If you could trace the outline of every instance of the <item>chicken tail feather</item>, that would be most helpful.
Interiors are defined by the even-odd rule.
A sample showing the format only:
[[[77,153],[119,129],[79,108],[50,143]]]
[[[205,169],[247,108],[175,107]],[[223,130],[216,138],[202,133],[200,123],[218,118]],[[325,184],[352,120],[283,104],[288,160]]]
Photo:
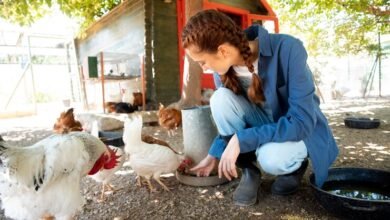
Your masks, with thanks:
[[[4,142],[0,142],[0,159],[2,167],[7,167],[7,174],[8,178],[12,181],[18,182],[28,187],[33,187],[37,190],[40,188],[44,181],[44,176],[45,170],[43,165],[45,158],[41,148],[18,147],[10,146]]]

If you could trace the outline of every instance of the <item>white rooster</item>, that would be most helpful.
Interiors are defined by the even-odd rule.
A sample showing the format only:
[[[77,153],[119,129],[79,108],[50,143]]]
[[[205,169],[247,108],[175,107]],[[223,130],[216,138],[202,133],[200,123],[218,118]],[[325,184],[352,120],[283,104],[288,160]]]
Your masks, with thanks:
[[[169,147],[157,144],[149,144],[141,140],[142,127],[143,123],[141,115],[136,115],[125,120],[124,127],[123,140],[125,144],[125,151],[129,156],[129,164],[138,176],[145,178],[148,184],[150,191],[154,192],[155,190],[150,181],[152,176],[167,192],[169,189],[160,179],[160,175],[164,173],[172,173],[182,164],[180,163],[189,161],[183,156],[185,155],[178,154]]]
[[[114,151],[116,155],[118,158],[118,162],[113,169],[109,169],[109,170],[105,169],[101,170],[95,174],[89,176],[97,182],[102,184],[102,190],[100,198],[98,201],[100,202],[104,201],[105,197],[106,187],[109,188],[110,191],[114,191],[113,187],[110,184],[110,182],[115,175],[115,172],[121,169],[126,159],[126,155],[124,153],[123,149],[114,146],[108,145],[108,148],[110,148],[110,150]],[[96,137],[99,137],[99,130],[98,123],[99,122],[95,121],[92,123],[91,134]]]
[[[111,169],[116,162],[117,157],[109,151],[104,144],[97,138],[85,132],[72,132],[67,134],[56,134],[48,137],[31,146],[23,147],[14,147],[0,139],[0,197],[2,201],[2,207],[5,211],[5,215],[14,219],[39,219],[45,216],[55,217],[57,219],[71,219],[76,212],[82,207],[84,200],[80,192],[80,179],[88,174],[91,175],[102,169]]]

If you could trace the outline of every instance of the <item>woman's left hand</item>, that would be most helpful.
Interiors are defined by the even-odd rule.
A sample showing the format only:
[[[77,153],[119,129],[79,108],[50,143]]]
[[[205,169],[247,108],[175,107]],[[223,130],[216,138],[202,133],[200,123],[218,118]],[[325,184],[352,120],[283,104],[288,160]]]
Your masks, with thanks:
[[[219,178],[221,178],[223,174],[230,182],[232,179],[232,177],[237,178],[237,174],[236,167],[235,163],[236,163],[240,150],[239,141],[235,133],[235,135],[233,135],[223,153],[220,160],[218,168],[218,172]]]

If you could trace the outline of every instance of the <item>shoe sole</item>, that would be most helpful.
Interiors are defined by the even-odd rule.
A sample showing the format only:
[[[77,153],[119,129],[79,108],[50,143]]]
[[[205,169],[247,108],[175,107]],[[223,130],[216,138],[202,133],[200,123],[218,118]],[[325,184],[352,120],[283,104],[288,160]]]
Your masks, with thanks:
[[[275,191],[271,186],[271,193],[274,195],[286,196],[287,195],[293,194],[298,191],[299,187],[299,185],[300,185],[305,172],[306,172],[307,166],[308,168],[308,163],[309,163],[307,159],[305,159],[302,164],[304,171],[303,169],[303,171],[300,177],[299,183],[298,187],[291,191],[285,192],[281,192]],[[301,169],[302,168],[301,166],[301,168],[298,169]]]
[[[253,201],[248,201],[250,202],[246,201],[245,202],[243,201],[234,201],[234,203],[236,206],[245,207],[251,206],[256,204],[257,199]]]
[[[284,196],[296,193],[298,190],[299,189],[295,189],[291,191],[287,192],[278,192],[271,189],[271,193],[274,195]]]

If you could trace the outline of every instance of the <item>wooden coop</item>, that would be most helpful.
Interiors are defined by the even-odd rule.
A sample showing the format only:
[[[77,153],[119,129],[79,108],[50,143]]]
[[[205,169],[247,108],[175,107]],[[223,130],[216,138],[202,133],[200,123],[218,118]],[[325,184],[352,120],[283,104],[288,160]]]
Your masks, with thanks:
[[[204,9],[217,9],[229,15],[240,25],[245,28],[255,22],[263,24],[270,23],[270,32],[278,32],[278,19],[266,0],[135,0],[126,0],[108,13],[88,28],[84,36],[75,40],[77,52],[84,88],[85,97],[89,105],[93,100],[97,100],[96,104],[98,109],[108,101],[119,101],[119,97],[126,91],[141,93],[143,98],[143,106],[148,103],[148,109],[156,109],[159,103],[168,104],[180,100],[183,85],[184,51],[181,47],[181,31],[187,19],[188,10],[198,11]],[[201,88],[214,88],[212,74],[205,72],[202,76]]]

